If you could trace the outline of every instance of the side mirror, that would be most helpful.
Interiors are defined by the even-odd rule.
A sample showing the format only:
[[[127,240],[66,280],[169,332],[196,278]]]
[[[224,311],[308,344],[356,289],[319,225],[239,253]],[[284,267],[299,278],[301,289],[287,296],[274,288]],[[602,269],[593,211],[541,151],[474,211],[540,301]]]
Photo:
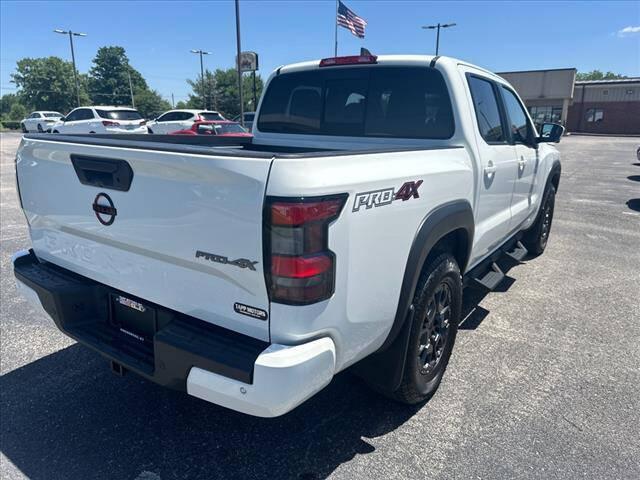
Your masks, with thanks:
[[[64,123],[65,121],[66,123],[66,116],[65,118],[64,116],[60,118],[60,121]]]
[[[559,143],[561,138],[564,133],[565,129],[562,125],[555,123],[542,123],[540,130],[540,135],[537,139],[538,143]]]

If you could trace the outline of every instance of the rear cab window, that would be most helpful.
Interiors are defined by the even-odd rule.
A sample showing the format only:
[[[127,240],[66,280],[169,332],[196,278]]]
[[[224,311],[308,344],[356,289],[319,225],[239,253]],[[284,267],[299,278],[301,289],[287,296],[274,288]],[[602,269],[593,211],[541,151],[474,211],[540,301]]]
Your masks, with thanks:
[[[376,66],[372,67],[342,67],[281,74],[271,81],[264,98],[258,118],[258,128],[261,132],[341,136],[435,139],[447,139],[452,137],[455,129],[452,108],[448,90],[440,71],[426,67]]]
[[[133,110],[109,110],[95,109],[100,118],[108,119],[113,120],[138,120],[142,119],[141,115],[137,111]]]

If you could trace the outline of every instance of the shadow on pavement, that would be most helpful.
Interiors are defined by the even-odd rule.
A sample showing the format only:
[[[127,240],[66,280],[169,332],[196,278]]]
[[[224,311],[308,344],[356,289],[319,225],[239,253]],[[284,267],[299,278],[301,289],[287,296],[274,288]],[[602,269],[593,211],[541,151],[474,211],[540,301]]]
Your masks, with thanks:
[[[371,453],[376,449],[362,437],[374,438],[386,434],[401,425],[421,408],[400,405],[373,393],[349,373],[340,373],[326,389],[291,413],[277,419],[262,419],[243,415],[155,385],[132,374],[119,378],[110,373],[107,361],[77,343],[0,377],[0,395],[2,408],[1,445],[3,453],[30,479],[134,479],[145,470],[163,478],[288,478],[309,480],[325,478],[338,466],[357,455]]]
[[[631,199],[626,202],[627,206],[632,210],[640,212],[640,198],[634,198],[636,199]]]
[[[376,450],[366,439],[385,435],[402,425],[426,404],[411,407],[393,402],[372,392],[358,379],[346,371],[338,375],[327,388],[292,412],[280,418],[264,419],[247,416],[153,384],[131,373],[121,378],[111,374],[107,361],[85,347],[76,344],[0,376],[0,401],[1,409],[0,444],[3,453],[30,479],[134,479],[144,472],[151,472],[145,478],[262,478],[312,480],[325,478],[340,465],[356,456],[370,454]],[[465,291],[461,329],[475,330],[490,312],[478,305],[489,291],[469,286]],[[518,261],[499,264],[505,273]],[[501,292],[515,281],[508,276]]]
[[[632,176],[628,176],[627,179],[633,181],[640,182],[640,175],[630,175]]]

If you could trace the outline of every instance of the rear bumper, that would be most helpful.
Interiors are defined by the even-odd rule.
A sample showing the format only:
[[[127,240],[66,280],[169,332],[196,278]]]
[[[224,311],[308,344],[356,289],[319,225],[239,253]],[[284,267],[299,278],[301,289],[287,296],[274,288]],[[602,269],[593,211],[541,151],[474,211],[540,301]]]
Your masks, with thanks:
[[[322,338],[297,346],[271,344],[231,331],[142,300],[137,299],[47,262],[40,262],[32,251],[22,251],[13,256],[14,272],[18,289],[27,300],[50,316],[61,331],[112,360],[152,381],[168,387],[185,391],[191,395],[247,414],[265,417],[274,417],[288,412],[326,386],[333,376],[335,367],[335,346],[330,338]],[[124,297],[140,304],[153,313],[154,332],[146,337],[133,335],[119,323],[114,323],[113,297]]]

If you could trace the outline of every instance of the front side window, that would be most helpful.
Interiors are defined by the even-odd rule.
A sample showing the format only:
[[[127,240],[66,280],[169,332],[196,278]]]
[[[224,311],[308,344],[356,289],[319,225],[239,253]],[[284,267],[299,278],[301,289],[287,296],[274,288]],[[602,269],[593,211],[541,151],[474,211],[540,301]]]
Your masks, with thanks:
[[[362,67],[330,68],[285,74],[275,77],[267,89],[258,119],[258,128],[263,132],[344,136],[438,139],[450,138],[454,131],[453,115],[448,91],[441,74],[436,70],[423,67],[379,67]]]
[[[171,121],[175,120],[176,112],[170,112],[161,116],[156,120],[159,122],[164,122]]]
[[[500,112],[496,95],[492,82],[475,76],[469,76],[468,81],[474,105],[479,130],[481,135],[487,143],[505,143],[506,139],[504,129],[501,120]]]
[[[524,108],[514,93],[509,89],[503,86],[502,89],[505,106],[509,121],[509,125],[513,140],[517,143],[527,143],[527,141],[531,136],[531,128],[526,114]]]
[[[141,115],[137,111],[133,110],[106,110],[96,109],[98,116],[105,119],[116,120],[138,120],[142,119]]]
[[[79,120],[81,119],[79,115],[81,110],[77,109],[78,110],[74,110],[68,114],[65,120],[66,122]]]

